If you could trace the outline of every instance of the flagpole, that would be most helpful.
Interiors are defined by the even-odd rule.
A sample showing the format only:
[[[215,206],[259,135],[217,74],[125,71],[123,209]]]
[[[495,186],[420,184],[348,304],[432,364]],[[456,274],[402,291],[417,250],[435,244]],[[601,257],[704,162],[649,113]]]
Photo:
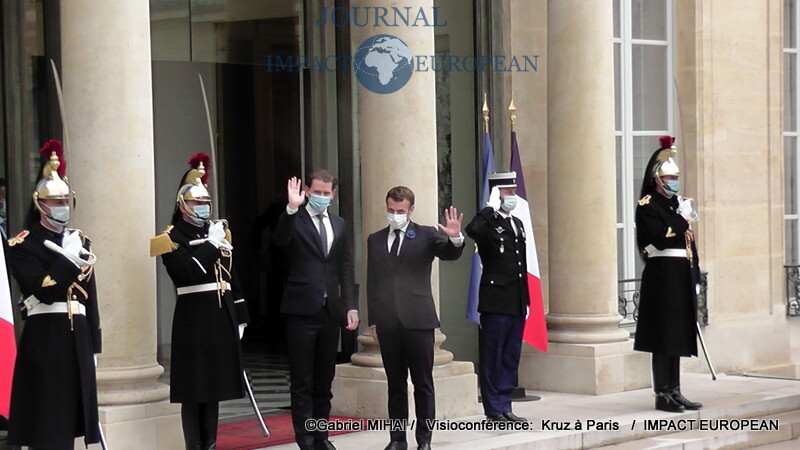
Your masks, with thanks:
[[[513,99],[513,93],[512,96],[511,102],[508,108],[511,125],[511,131],[514,132],[515,130],[516,110],[517,110]]]
[[[487,95],[488,94],[484,93],[484,102],[482,110],[483,115],[484,127],[484,131],[485,133],[489,133],[489,110],[487,100]]]

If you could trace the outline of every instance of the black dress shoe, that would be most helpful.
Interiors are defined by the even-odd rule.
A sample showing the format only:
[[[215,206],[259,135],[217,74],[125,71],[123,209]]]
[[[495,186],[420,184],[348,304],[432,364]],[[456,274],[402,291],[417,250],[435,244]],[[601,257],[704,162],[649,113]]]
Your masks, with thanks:
[[[431,446],[430,443],[425,443],[418,445],[417,450],[431,450]]]
[[[501,414],[497,415],[487,415],[486,417],[488,421],[492,421],[505,422],[510,420],[505,416],[506,415]]]
[[[517,416],[512,412],[508,412],[503,414],[503,415],[508,421],[517,422],[527,422],[527,419],[522,417]]]
[[[674,390],[671,394],[673,399],[678,403],[684,406],[686,410],[698,410],[703,407],[702,403],[698,402],[693,402],[684,397],[679,390]]]
[[[672,412],[677,413],[684,412],[685,408],[683,404],[678,403],[671,393],[667,392],[656,393],[655,409],[667,412]]]
[[[328,440],[323,440],[325,441],[318,441],[314,442],[314,449],[317,450],[336,450],[335,446]]]
[[[407,450],[408,446],[407,442],[404,442],[392,441],[383,449],[386,450]]]

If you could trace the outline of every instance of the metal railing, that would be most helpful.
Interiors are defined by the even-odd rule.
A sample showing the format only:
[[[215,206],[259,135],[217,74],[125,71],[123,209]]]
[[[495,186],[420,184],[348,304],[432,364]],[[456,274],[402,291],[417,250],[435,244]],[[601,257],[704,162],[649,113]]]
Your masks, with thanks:
[[[796,317],[800,316],[800,265],[786,265],[784,266],[786,273],[786,299],[787,309],[786,313],[787,317]]]
[[[619,327],[634,328],[638,319],[641,279],[624,279],[618,281],[618,312],[623,318]],[[708,272],[702,272],[700,280],[698,284],[699,289],[697,296],[697,321],[702,326],[708,325],[708,307],[707,302]],[[795,303],[797,315],[800,315],[798,308],[797,298],[800,298],[800,265],[795,266]]]

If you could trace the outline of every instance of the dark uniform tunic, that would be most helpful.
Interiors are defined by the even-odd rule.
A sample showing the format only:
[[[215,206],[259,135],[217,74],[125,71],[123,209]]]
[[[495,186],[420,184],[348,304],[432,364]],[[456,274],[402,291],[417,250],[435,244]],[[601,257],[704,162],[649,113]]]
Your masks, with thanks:
[[[174,403],[202,403],[241,398],[245,395],[238,330],[238,325],[249,321],[249,314],[230,257],[223,257],[220,250],[208,242],[192,247],[189,241],[206,238],[210,226],[196,227],[179,217],[173,223],[174,227],[169,233],[171,240],[179,246],[174,250],[162,255],[162,261],[177,288],[218,282],[218,277],[231,285],[231,290],[217,290],[178,295],[173,321],[170,384],[170,400]]]
[[[483,313],[491,313],[525,317],[529,301],[527,278],[525,232],[519,219],[513,218],[520,235],[515,236],[511,222],[489,206],[480,211],[465,229],[467,235],[477,243],[483,269],[480,286],[478,312]]]
[[[9,241],[7,252],[10,271],[19,284],[24,299],[32,295],[44,304],[65,303],[68,295],[85,306],[86,315],[73,314],[71,325],[67,313],[47,313],[31,315],[26,319],[18,350],[13,380],[8,441],[9,445],[23,445],[46,448],[73,448],[75,437],[84,436],[86,444],[99,442],[95,366],[92,354],[101,352],[101,336],[94,275],[85,273],[65,257],[45,247],[45,239],[61,245],[63,234],[50,231],[37,223],[32,226],[28,235],[24,232]],[[89,249],[90,241],[84,238],[84,248]]]
[[[478,310],[481,314],[479,377],[484,410],[487,416],[495,416],[511,412],[511,392],[515,386],[521,351],[522,337],[529,298],[527,278],[525,234],[522,223],[519,219],[502,215],[489,206],[480,211],[466,227],[466,234],[476,241],[483,268],[480,285]],[[515,222],[516,234],[510,220]]]
[[[687,257],[653,256],[647,257],[641,283],[639,309],[634,348],[636,350],[671,356],[688,356],[697,355],[696,332],[696,285],[699,275],[699,265],[696,248],[692,239],[689,244],[693,258],[691,263]],[[649,244],[659,250],[670,249],[687,250],[686,232],[689,228],[686,220],[677,213],[678,204],[677,197],[667,198],[654,190],[640,200],[636,212],[637,245],[642,253]]]

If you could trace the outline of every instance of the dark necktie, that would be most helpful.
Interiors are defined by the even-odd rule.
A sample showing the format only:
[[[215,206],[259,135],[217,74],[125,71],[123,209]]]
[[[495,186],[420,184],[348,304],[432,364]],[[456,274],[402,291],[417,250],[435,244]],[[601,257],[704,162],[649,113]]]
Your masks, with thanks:
[[[395,238],[393,242],[391,247],[390,254],[393,258],[397,257],[399,253],[400,241],[400,237],[401,229],[396,229],[398,230],[394,230]]]
[[[511,229],[515,236],[517,235],[517,233],[514,227],[513,219],[512,216],[509,216],[505,218],[509,223],[509,227],[510,225]]]
[[[327,232],[323,219],[323,214],[321,213],[316,216],[319,221],[319,226],[320,240],[324,256],[327,257],[328,253]]]

